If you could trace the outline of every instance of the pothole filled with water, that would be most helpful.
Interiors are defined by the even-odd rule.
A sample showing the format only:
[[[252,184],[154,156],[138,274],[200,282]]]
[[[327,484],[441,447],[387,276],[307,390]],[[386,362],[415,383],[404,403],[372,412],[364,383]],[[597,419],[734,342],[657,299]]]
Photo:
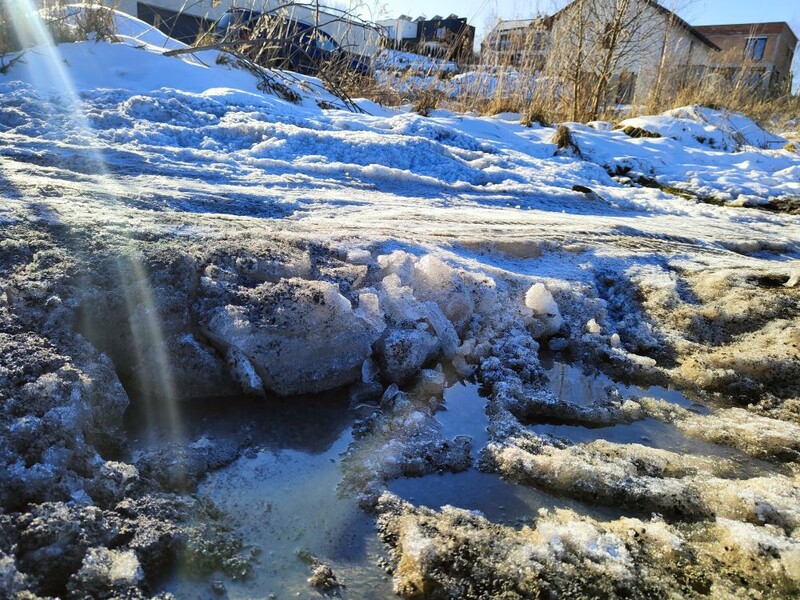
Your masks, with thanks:
[[[242,535],[245,546],[256,548],[257,561],[248,577],[237,581],[222,576],[204,581],[179,572],[159,583],[159,590],[173,593],[177,598],[248,598],[321,597],[308,581],[315,560],[331,567],[342,585],[339,597],[374,599],[392,597],[390,577],[378,566],[384,552],[375,532],[374,519],[359,508],[355,497],[340,490],[342,475],[341,456],[351,443],[354,418],[345,394],[336,393],[299,398],[260,400],[232,398],[225,402],[226,410],[219,412],[219,400],[199,401],[185,406],[181,415],[182,426],[179,441],[168,424],[154,416],[134,412],[128,422],[134,458],[165,444],[232,446],[244,450],[233,462],[206,475],[195,491],[198,496],[212,501],[226,515],[228,523]]]
[[[734,476],[742,478],[762,476],[782,472],[779,466],[750,456],[738,449],[728,446],[712,443],[686,435],[676,425],[651,418],[637,421],[598,427],[542,421],[528,426],[531,431],[564,439],[576,444],[586,444],[599,440],[622,444],[636,444],[684,455],[703,456],[730,461],[736,467]],[[647,388],[619,383],[602,374],[585,374],[579,367],[549,360],[547,372],[550,390],[562,401],[587,406],[607,398],[609,388],[614,388],[624,397],[647,397],[666,402],[700,415],[709,415],[712,411],[706,406],[689,399],[679,391],[655,386]]]
[[[157,586],[182,598],[207,598],[215,595],[228,598],[321,597],[308,581],[315,561],[331,567],[342,587],[336,593],[341,597],[372,599],[394,597],[391,578],[382,567],[387,561],[386,549],[376,533],[375,519],[361,508],[354,492],[345,489],[347,462],[342,458],[353,445],[357,413],[343,392],[301,398],[261,400],[230,398],[221,413],[219,400],[199,401],[183,405],[179,433],[165,419],[140,411],[129,414],[128,429],[133,460],[163,445],[232,447],[230,460],[200,477],[195,494],[216,504],[243,539],[245,546],[257,548],[257,561],[250,576],[239,581],[223,577],[200,580],[178,571]],[[433,415],[446,439],[468,436],[472,439],[472,467],[462,472],[395,478],[387,483],[388,490],[410,503],[438,510],[445,505],[481,513],[490,521],[516,527],[534,524],[542,510],[568,509],[599,521],[644,515],[629,507],[606,506],[510,482],[498,474],[479,471],[481,450],[489,443],[487,400],[478,384],[449,378],[442,404]],[[635,422],[603,427],[594,427],[542,422],[529,425],[529,430],[583,444],[602,439],[620,444],[639,444],[683,454],[713,456],[736,463],[736,477],[775,472],[776,466],[749,457],[737,450],[688,437],[671,424],[652,419]],[[608,386],[613,386],[624,396],[653,396],[702,415],[711,412],[672,390],[623,386],[602,375],[586,375],[578,367],[552,362],[548,371],[550,389],[561,401],[589,405],[608,397]]]
[[[390,491],[413,504],[425,506],[437,510],[446,505],[473,511],[478,511],[491,521],[513,525],[530,523],[541,509],[571,508],[577,512],[599,519],[614,519],[626,514],[615,508],[591,505],[575,500],[560,498],[544,491],[507,481],[498,474],[481,472],[475,467],[463,472],[435,474],[412,478],[401,478],[389,482],[387,487]],[[461,435],[468,435],[473,439],[472,457],[477,460],[480,452],[489,441],[488,427],[489,423],[486,413],[486,398],[481,395],[480,386],[474,383],[456,382],[445,390],[443,407],[434,416],[440,424],[442,433],[449,438]]]

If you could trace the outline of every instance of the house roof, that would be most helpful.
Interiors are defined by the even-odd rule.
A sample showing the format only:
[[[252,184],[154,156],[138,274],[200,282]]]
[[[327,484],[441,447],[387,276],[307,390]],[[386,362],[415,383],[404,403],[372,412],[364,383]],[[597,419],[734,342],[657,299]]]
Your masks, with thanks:
[[[766,22],[764,23],[749,23],[697,26],[696,29],[705,35],[709,36],[724,35],[772,34],[778,34],[787,31],[793,36],[796,42],[798,38],[788,23],[784,22]]]
[[[718,46],[696,28],[692,26],[675,13],[667,9],[655,0],[643,0],[655,9],[667,16],[677,25],[683,28],[703,43],[712,49],[718,51],[722,49]],[[552,19],[555,20],[578,0],[574,0],[568,3],[565,7],[553,15]]]
[[[493,29],[495,31],[503,31],[517,29],[522,29],[529,26],[535,22],[536,22],[536,19],[519,19],[515,20],[505,20],[499,21]]]

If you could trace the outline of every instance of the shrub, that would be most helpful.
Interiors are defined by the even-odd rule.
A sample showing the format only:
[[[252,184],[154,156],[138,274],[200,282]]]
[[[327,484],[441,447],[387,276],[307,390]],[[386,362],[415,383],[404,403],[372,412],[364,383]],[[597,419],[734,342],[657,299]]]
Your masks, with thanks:
[[[546,127],[550,126],[550,121],[541,103],[530,102],[521,116],[521,124],[529,128],[533,123],[537,123],[542,126]]]
[[[417,99],[412,110],[422,116],[428,117],[432,111],[438,108],[442,100],[442,94],[438,91],[434,89],[427,89],[420,94]]]

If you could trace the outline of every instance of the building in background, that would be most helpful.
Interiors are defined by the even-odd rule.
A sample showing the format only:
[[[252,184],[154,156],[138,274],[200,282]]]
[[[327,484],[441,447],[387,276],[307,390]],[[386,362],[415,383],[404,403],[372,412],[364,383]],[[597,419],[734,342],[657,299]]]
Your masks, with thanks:
[[[499,21],[495,26],[486,36],[481,44],[481,56],[483,63],[492,66],[508,65],[518,67],[530,63],[534,69],[543,67],[545,62],[547,45],[552,20],[543,17],[533,19]]]
[[[735,76],[744,70],[752,86],[765,92],[782,93],[792,91],[792,64],[798,41],[797,37],[788,24],[784,22],[771,22],[769,23],[757,23],[699,26],[695,28],[723,50],[711,60],[710,66],[722,75]]]
[[[436,16],[430,19],[420,17],[414,20],[404,15],[398,18],[382,20],[377,23],[384,31],[387,46],[394,49],[447,59],[458,63],[468,62],[472,57],[475,34],[475,27],[468,24],[467,19],[453,15],[446,17]]]
[[[379,28],[353,17],[350,13],[315,2],[293,2],[285,0],[195,0],[191,2],[184,0],[105,0],[109,5],[153,25],[166,34],[185,43],[193,43],[201,33],[209,31],[215,21],[222,17],[227,10],[234,7],[262,12],[271,12],[288,19],[317,27],[329,35],[344,49],[353,54],[367,58],[374,56],[380,48],[381,38]]]
[[[617,16],[618,4],[602,0],[574,0],[552,16],[522,21],[500,21],[488,35],[482,46],[482,63],[497,67],[523,67],[530,71],[542,70],[548,62],[558,61],[553,70],[560,75],[570,68],[574,59],[581,55],[587,80],[600,74],[608,79],[606,102],[624,104],[643,100],[655,85],[663,85],[668,72],[671,79],[685,79],[700,74],[710,61],[709,55],[720,51],[716,44],[673,12],[653,0],[635,0],[627,5],[627,14]],[[610,41],[612,24],[620,16],[618,38]]]
[[[415,47],[418,43],[419,38],[418,33],[418,23],[410,17],[406,15],[401,15],[395,19],[386,19],[377,21],[377,25],[381,27],[386,45],[391,48],[401,50],[405,50],[409,45]]]

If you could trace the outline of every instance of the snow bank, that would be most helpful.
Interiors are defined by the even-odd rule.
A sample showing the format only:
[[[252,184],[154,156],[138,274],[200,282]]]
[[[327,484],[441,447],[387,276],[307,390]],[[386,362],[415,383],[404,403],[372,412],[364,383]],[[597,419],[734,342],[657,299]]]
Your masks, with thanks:
[[[624,120],[618,126],[623,129],[630,128],[641,129],[650,133],[673,139],[688,147],[706,146],[712,149],[730,152],[741,151],[745,145],[761,149],[780,149],[788,142],[785,138],[767,132],[750,119],[739,113],[732,113],[694,105],[670,110],[658,116],[644,116]]]
[[[636,595],[644,587],[658,596],[672,596],[685,585],[687,576],[702,580],[713,597],[740,597],[757,589],[780,596],[796,594],[800,581],[795,566],[798,548],[796,539],[774,528],[761,528],[724,519],[676,527],[656,517],[650,519],[628,518],[602,522],[571,510],[541,511],[533,524],[518,529],[497,525],[468,511],[444,506],[440,512],[414,507],[386,493],[379,503],[379,528],[393,555],[395,592],[407,598],[435,590],[443,595],[462,596],[466,587],[470,597],[495,597],[511,594],[515,597],[566,596],[576,593],[603,596],[611,590],[620,595]],[[771,573],[767,581],[761,577],[764,572]]]
[[[384,49],[374,58],[374,69],[384,71],[412,71],[426,74],[445,73],[454,73],[458,72],[458,66],[452,62],[403,51]]]

